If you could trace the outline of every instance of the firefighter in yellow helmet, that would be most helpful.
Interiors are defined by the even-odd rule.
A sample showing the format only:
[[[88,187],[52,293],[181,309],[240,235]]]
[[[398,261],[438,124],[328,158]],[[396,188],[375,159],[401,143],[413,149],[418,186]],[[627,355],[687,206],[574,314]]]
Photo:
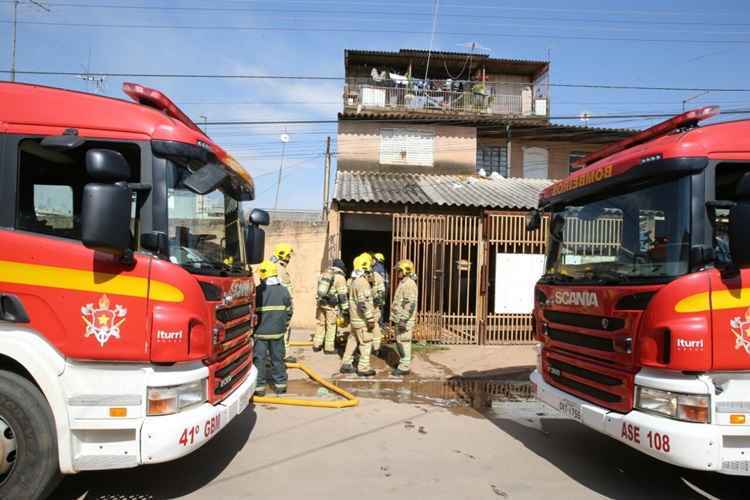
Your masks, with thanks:
[[[372,288],[373,302],[375,310],[375,318],[376,324],[373,330],[373,351],[376,355],[380,354],[382,340],[381,319],[383,314],[383,310],[386,303],[386,289],[387,287],[385,278],[384,265],[385,258],[382,253],[372,254],[373,262],[373,271],[369,274]]]
[[[268,260],[264,260],[258,267],[261,283],[256,289],[256,300],[258,320],[254,333],[255,343],[253,361],[258,371],[258,380],[255,395],[264,396],[268,380],[267,365],[270,359],[271,371],[270,378],[276,393],[285,393],[287,389],[287,372],[284,360],[285,355],[284,340],[292,314],[291,296],[287,288],[282,285],[278,277],[278,269],[276,264]]]
[[[349,315],[348,293],[345,272],[345,265],[341,259],[334,259],[330,268],[323,273],[318,280],[317,293],[317,308],[316,313],[317,327],[313,341],[313,351],[317,352],[323,349],[326,354],[335,354],[335,343],[337,324],[337,318]]]
[[[351,330],[348,337],[340,371],[342,373],[354,373],[353,360],[354,351],[358,349],[360,356],[356,372],[360,376],[366,377],[375,375],[375,371],[370,366],[370,360],[375,320],[371,286],[368,277],[372,267],[372,259],[367,255],[360,255],[354,259],[352,276],[349,295],[350,319]]]
[[[293,298],[293,287],[287,267],[294,252],[293,247],[287,243],[279,243],[274,247],[273,254],[270,260],[277,265],[278,277],[282,285],[286,287]],[[285,352],[290,353],[289,339],[290,340],[291,329],[289,328],[286,333],[285,338]],[[296,362],[296,359],[292,356],[286,355],[285,362]]]
[[[414,272],[414,265],[408,258],[398,262],[397,271],[399,283],[393,298],[391,309],[391,322],[395,325],[397,347],[400,357],[398,366],[392,373],[397,376],[407,375],[410,371],[412,344],[412,338],[416,317],[418,301],[418,289]]]

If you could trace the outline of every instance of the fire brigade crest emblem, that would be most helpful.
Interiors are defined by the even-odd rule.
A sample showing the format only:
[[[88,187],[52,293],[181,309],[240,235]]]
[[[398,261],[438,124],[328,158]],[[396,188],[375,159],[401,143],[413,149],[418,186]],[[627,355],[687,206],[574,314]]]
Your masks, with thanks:
[[[128,310],[120,305],[115,305],[113,309],[110,306],[110,300],[106,295],[102,295],[97,305],[90,303],[81,308],[82,319],[86,324],[85,337],[94,336],[102,347],[112,337],[120,339],[120,328],[125,321]]]
[[[749,356],[750,354],[750,309],[748,309],[745,314],[744,318],[738,316],[730,321],[730,328],[736,339],[735,350],[744,349]]]

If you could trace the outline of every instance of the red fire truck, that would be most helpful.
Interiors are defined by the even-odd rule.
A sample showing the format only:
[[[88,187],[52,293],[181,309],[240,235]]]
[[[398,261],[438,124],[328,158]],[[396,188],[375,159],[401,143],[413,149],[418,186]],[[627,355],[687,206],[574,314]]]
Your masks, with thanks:
[[[531,375],[539,399],[566,415],[651,456],[681,467],[750,476],[750,233],[746,225],[750,219],[750,121],[733,121],[698,127],[698,123],[719,113],[716,107],[689,111],[584,158],[585,167],[544,190],[540,198],[540,210],[530,214],[529,229],[539,228],[542,212],[548,213],[548,249],[545,273],[535,288],[534,328],[537,340],[541,343],[537,369]]]
[[[243,222],[241,204],[254,198],[254,185],[250,175],[161,92],[135,84],[123,85],[129,101],[34,85],[0,83],[0,358],[0,498],[42,498],[52,489],[61,473],[132,467],[175,459],[198,449],[245,409],[255,388],[257,370],[252,364],[251,336],[254,318],[254,287],[249,265],[262,259],[263,225],[268,224],[268,214],[257,209]]]

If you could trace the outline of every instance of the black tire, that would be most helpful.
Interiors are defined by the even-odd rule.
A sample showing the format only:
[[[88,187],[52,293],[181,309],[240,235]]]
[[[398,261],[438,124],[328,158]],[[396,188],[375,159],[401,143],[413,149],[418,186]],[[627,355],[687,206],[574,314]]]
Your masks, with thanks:
[[[17,447],[15,464],[0,487],[0,499],[44,499],[50,494],[60,479],[56,430],[52,413],[48,403],[36,386],[23,377],[10,372],[0,371],[0,416],[14,432]]]

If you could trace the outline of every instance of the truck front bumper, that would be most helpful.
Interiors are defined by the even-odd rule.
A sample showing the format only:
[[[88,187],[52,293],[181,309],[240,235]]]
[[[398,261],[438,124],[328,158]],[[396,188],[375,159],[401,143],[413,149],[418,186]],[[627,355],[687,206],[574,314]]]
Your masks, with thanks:
[[[551,407],[589,427],[653,457],[671,464],[691,469],[712,471],[735,475],[750,475],[750,427],[690,423],[657,416],[637,410],[624,414],[613,412],[566,393],[547,383],[536,369],[529,378],[536,387],[536,397]]]
[[[257,385],[257,368],[253,365],[246,380],[223,401],[216,405],[205,403],[195,408],[168,416],[146,417],[141,430],[141,463],[146,464],[170,461],[188,455],[209,441],[232,420],[246,409]]]

